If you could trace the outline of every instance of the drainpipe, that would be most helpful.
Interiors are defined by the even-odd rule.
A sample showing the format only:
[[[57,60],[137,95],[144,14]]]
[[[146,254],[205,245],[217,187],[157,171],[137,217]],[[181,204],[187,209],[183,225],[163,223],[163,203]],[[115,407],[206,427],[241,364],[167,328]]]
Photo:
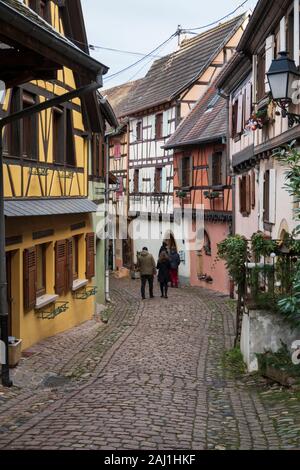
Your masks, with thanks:
[[[109,197],[110,193],[109,186],[109,137],[108,134],[105,138],[106,160],[106,164],[105,187],[105,222],[107,230],[106,229],[105,246],[105,298],[106,302],[111,303],[110,294],[109,271],[109,229],[108,225],[109,209]]]
[[[0,120],[0,326],[1,334],[0,338],[5,346],[5,353],[4,364],[2,364],[2,385],[10,388],[13,384],[10,379],[8,353],[8,315],[7,292],[6,262],[5,245],[5,226],[4,203],[3,159],[3,130],[6,125],[31,115],[58,105],[84,95],[95,91],[102,86],[102,76],[100,73],[95,82],[72,91],[47,101],[30,107],[24,110],[8,115]]]

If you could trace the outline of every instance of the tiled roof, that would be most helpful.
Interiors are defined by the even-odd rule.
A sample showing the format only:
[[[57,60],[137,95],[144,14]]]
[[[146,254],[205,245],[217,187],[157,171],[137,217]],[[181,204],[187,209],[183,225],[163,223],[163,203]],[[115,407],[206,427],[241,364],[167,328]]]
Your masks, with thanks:
[[[130,105],[133,94],[137,87],[141,82],[143,80],[137,80],[135,81],[128,82],[122,85],[113,87],[105,90],[101,90],[102,95],[107,97],[117,117],[120,117],[124,115],[124,110]]]
[[[2,3],[7,5],[12,8],[20,14],[24,16],[28,19],[37,24],[44,29],[53,34],[63,41],[80,51],[80,49],[64,36],[62,35],[51,26],[53,25],[50,24],[41,17],[20,0],[0,0],[0,4]]]
[[[226,136],[227,130],[228,115],[227,111],[226,100],[218,95],[214,84],[198,102],[190,114],[186,117],[166,144],[165,148],[174,148],[186,145],[209,142],[217,139]]]
[[[78,61],[87,68],[98,73],[101,69],[103,73],[107,72],[108,68],[93,58],[78,47],[70,40],[61,34],[47,22],[20,0],[0,0],[0,21],[6,16],[8,16],[10,21],[17,21],[22,24],[22,31],[24,32],[34,40],[45,43],[50,47],[60,48],[62,51],[64,48],[64,54],[71,57],[76,57]],[[41,37],[41,32],[45,33],[45,37]]]
[[[93,213],[97,211],[97,205],[88,199],[80,198],[61,198],[57,199],[33,199],[19,200],[17,199],[4,201],[4,212],[6,217],[44,216],[68,214]]]
[[[194,82],[207,67],[229,39],[244,21],[246,15],[241,15],[229,21],[202,33],[188,40],[183,41],[179,49],[175,52],[160,59],[155,61],[144,79],[140,81],[127,105],[122,112],[123,115],[133,114],[137,112],[169,101],[174,98],[190,84]]]

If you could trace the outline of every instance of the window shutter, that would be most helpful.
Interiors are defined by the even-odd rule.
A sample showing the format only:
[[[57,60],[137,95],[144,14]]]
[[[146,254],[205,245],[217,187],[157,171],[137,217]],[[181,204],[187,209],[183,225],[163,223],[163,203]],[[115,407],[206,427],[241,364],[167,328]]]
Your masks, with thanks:
[[[179,158],[178,163],[178,179],[179,187],[182,187],[183,183],[183,159],[181,158]]]
[[[251,175],[251,205],[252,209],[254,209],[256,204],[256,193],[255,195],[256,187],[256,179],[255,170],[252,170]]]
[[[253,55],[252,72],[253,87],[252,100],[252,104],[257,103],[258,99],[257,98],[258,89],[257,91],[257,73],[258,75],[257,60],[258,60],[257,55]]]
[[[273,224],[277,223],[276,222],[276,171],[275,169],[271,169],[270,171],[269,169],[269,222]]]
[[[246,122],[250,119],[252,112],[252,86],[251,82],[249,82],[246,87],[246,91],[245,108],[245,122]]]
[[[74,277],[73,268],[73,239],[71,238],[66,242],[67,246],[67,286],[68,290],[72,290],[73,284],[73,275]]]
[[[270,194],[270,172],[268,171],[266,171],[264,177],[264,205],[263,203],[264,213],[263,218],[264,222],[269,222],[269,212],[270,200],[269,202]]]
[[[273,34],[266,39],[266,46],[265,65],[265,73],[269,71],[271,64],[274,58],[275,42],[275,38]],[[271,90],[270,89],[267,77],[265,74],[265,89],[266,93],[267,93]]]
[[[227,152],[225,149],[222,153],[221,168],[221,183],[223,186],[227,185]]]
[[[246,201],[245,208],[245,212],[248,214],[252,213],[251,212],[251,176],[249,175],[247,175],[245,179],[246,188],[245,189],[245,203]]]
[[[243,201],[244,203],[243,192],[243,179],[241,176],[239,179],[239,198],[240,212],[243,213],[245,212],[244,206]]]
[[[208,156],[208,186],[212,186],[213,184],[213,154]]]
[[[95,275],[95,234],[93,233],[87,233],[86,236],[86,278],[89,279],[94,277]]]
[[[34,308],[36,304],[37,277],[37,269],[36,248],[34,247],[24,250],[23,260],[24,274],[24,308],[27,310]]]
[[[55,292],[58,296],[64,294],[66,287],[67,274],[66,270],[67,260],[67,245],[66,240],[56,241],[55,252]]]
[[[193,155],[191,155],[189,161],[190,166],[189,169],[189,184],[192,188],[193,184]]]
[[[237,134],[241,134],[242,133],[243,119],[243,96],[241,93],[238,98],[238,105],[237,122],[237,126],[236,130]]]

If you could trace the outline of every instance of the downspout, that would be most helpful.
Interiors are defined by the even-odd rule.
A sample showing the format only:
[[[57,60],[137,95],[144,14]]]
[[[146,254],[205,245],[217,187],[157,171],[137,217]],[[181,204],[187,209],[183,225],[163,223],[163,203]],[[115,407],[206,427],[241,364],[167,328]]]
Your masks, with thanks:
[[[71,100],[87,93],[95,91],[102,86],[102,76],[100,73],[95,82],[88,85],[64,94],[60,96],[30,107],[24,110],[8,115],[0,120],[0,331],[0,338],[5,346],[5,357],[0,359],[4,362],[2,365],[2,385],[10,388],[13,384],[10,378],[9,370],[8,347],[8,315],[7,292],[6,262],[5,245],[5,226],[4,203],[4,191],[3,168],[3,128],[7,125],[23,118],[29,116]]]
[[[105,189],[105,222],[107,230],[106,229],[105,244],[105,298],[106,302],[111,303],[110,294],[109,271],[109,227],[108,223],[109,213],[109,197],[110,193],[109,186],[109,137],[107,134],[105,137],[106,162]]]

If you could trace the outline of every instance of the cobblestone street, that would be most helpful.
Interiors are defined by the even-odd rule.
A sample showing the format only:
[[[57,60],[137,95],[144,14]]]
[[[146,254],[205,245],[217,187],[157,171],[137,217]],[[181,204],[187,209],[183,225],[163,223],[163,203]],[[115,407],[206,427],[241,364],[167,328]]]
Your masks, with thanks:
[[[233,347],[234,329],[234,305],[228,298],[194,288],[186,288],[170,291],[169,300],[161,299],[156,288],[156,299],[141,302],[139,294],[139,281],[113,280],[112,305],[106,313],[110,321],[105,325],[98,318],[70,331],[44,341],[27,351],[18,368],[13,372],[15,387],[9,390],[0,387],[0,447],[6,449],[176,449],[300,449],[300,394],[286,391],[277,386],[268,386],[264,380],[254,376],[238,376],[224,366],[224,352]]]

